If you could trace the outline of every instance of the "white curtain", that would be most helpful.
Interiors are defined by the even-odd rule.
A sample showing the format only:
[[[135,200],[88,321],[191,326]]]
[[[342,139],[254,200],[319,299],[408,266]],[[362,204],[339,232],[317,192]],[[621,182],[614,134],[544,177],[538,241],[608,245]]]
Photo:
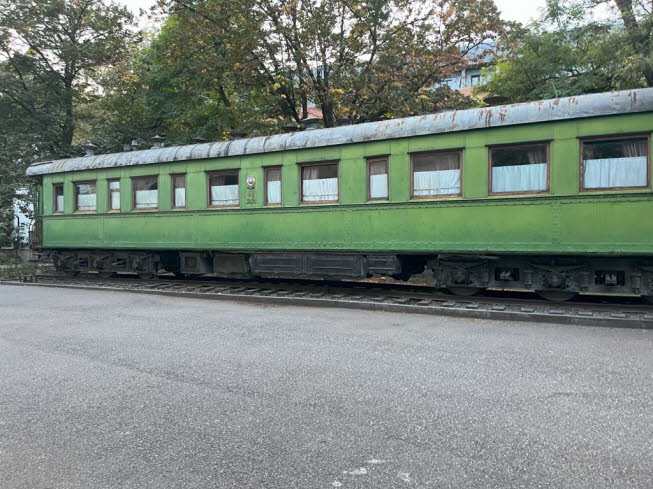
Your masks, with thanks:
[[[272,204],[281,204],[281,182],[277,180],[267,181],[267,203]]]
[[[174,191],[174,203],[175,207],[185,207],[185,199],[186,189],[183,187],[179,188],[175,188]]]
[[[388,164],[387,160],[369,161],[369,195],[370,199],[383,199],[388,197]]]
[[[120,193],[121,192],[113,190],[115,191],[111,191],[111,200],[110,204],[111,206],[111,210],[119,210],[120,208]]]
[[[84,211],[92,211],[96,210],[96,194],[95,193],[91,194],[79,194],[77,197],[77,210]]]
[[[158,208],[158,190],[135,190],[135,209]]]
[[[120,181],[109,181],[110,205],[110,210],[120,210]]]
[[[646,156],[637,156],[635,157],[593,159],[584,160],[584,188],[589,189],[620,187],[638,187],[647,185],[647,170],[648,162]]]
[[[64,208],[64,196],[62,195],[57,195],[56,198],[56,207],[55,211],[58,212],[63,212]]]
[[[460,169],[453,169],[451,170],[419,171],[414,172],[414,176],[413,191],[415,196],[430,196],[456,194],[460,193]]]
[[[302,200],[306,202],[333,201],[338,200],[338,178],[324,178],[322,179],[314,179],[304,180],[302,185],[303,191]]]
[[[512,192],[535,191],[541,191],[546,190],[547,184],[547,163],[538,163],[536,164],[498,166],[492,167],[492,192]]]
[[[211,205],[216,206],[237,205],[239,202],[238,185],[222,185],[220,186],[211,186],[210,190],[211,196]]]
[[[370,198],[373,199],[388,198],[388,174],[371,174],[369,183],[370,187]]]

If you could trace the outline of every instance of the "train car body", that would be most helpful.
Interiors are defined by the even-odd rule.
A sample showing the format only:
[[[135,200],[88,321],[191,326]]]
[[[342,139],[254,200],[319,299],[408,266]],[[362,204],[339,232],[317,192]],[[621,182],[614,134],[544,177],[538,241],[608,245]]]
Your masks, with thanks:
[[[538,290],[560,298],[579,292],[653,294],[653,195],[651,191],[651,134],[653,130],[653,89],[641,89],[453,112],[265,137],[84,157],[33,164],[27,173],[41,178],[42,248],[52,251],[57,266],[64,271],[97,270],[106,273],[131,270],[146,275],[162,269],[187,274],[212,272],[225,275],[355,277],[379,274],[405,278],[428,268],[434,272],[434,283],[464,294],[488,287]]]

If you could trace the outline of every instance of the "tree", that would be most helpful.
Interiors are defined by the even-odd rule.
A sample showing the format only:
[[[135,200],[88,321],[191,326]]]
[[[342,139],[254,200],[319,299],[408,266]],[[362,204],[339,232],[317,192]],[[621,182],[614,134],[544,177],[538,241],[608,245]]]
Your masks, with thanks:
[[[128,50],[135,33],[129,28],[133,18],[125,8],[99,0],[0,0],[0,113],[2,117],[0,129],[0,227],[6,234],[10,228],[9,224],[13,218],[12,205],[18,189],[30,186],[31,182],[23,175],[28,164],[39,159],[63,157],[74,151],[75,135],[80,123],[78,108],[96,98],[101,88],[97,83],[99,76],[107,67],[121,59]]]
[[[326,127],[334,126],[337,118],[346,116],[360,122],[386,116],[402,116],[449,107],[454,108],[467,105],[471,102],[446,88],[436,88],[443,79],[469,62],[468,55],[505,29],[492,0],[469,0],[422,2],[411,0],[239,0],[229,3],[218,0],[169,0],[160,2],[161,7],[170,14],[169,23],[174,22],[185,36],[185,49],[169,52],[170,60],[181,54],[180,64],[187,61],[190,53],[203,58],[214,80],[203,79],[214,88],[224,107],[229,107],[235,98],[255,94],[272,109],[270,117],[280,116],[286,120],[298,122],[307,116],[309,104],[313,103],[321,109]]]
[[[504,96],[511,102],[516,102],[648,86],[653,86],[653,15],[650,2],[631,0],[574,0],[570,1],[548,0],[545,11],[539,20],[526,28],[516,30],[504,39],[503,48],[504,54],[493,68],[497,72],[488,76],[490,82],[478,88],[478,91]]]
[[[73,142],[76,124],[75,111],[76,102],[85,96],[95,76],[99,70],[118,61],[124,56],[133,33],[127,29],[132,22],[132,16],[125,8],[98,0],[4,0],[0,5],[0,53],[6,62],[5,69],[7,75],[0,80],[0,93],[34,118],[43,121],[42,127],[49,132],[53,129],[52,117],[56,117],[59,134],[51,136],[54,152],[69,152]],[[54,114],[44,114],[34,102],[34,91],[46,91],[50,104],[59,108]]]

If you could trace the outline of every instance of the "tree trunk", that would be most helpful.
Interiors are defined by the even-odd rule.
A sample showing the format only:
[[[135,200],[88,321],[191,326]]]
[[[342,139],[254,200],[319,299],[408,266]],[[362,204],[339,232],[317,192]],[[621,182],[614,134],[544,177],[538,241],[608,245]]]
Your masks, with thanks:
[[[620,12],[622,20],[624,24],[629,42],[635,53],[647,60],[650,56],[648,39],[644,38],[634,13],[633,8],[633,0],[614,0]],[[642,69],[642,73],[649,87],[653,87],[653,68],[650,64]]]
[[[324,100],[321,104],[321,108],[323,115],[323,120],[325,127],[335,127],[335,117],[333,107],[333,105],[331,101]]]
[[[62,148],[65,152],[69,152],[72,145],[75,130],[74,109],[72,80],[67,78],[64,82],[63,100],[65,113],[62,131]]]

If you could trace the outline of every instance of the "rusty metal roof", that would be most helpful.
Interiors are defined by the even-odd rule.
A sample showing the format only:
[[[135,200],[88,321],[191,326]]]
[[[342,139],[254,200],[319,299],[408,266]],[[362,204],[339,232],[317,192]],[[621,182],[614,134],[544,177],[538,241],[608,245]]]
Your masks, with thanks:
[[[40,175],[54,173],[193,160],[218,158],[321,147],[454,132],[561,120],[653,111],[653,88],[641,89],[594,94],[501,106],[454,111],[347,126],[227,141],[80,157],[31,164],[27,171],[27,175]]]

